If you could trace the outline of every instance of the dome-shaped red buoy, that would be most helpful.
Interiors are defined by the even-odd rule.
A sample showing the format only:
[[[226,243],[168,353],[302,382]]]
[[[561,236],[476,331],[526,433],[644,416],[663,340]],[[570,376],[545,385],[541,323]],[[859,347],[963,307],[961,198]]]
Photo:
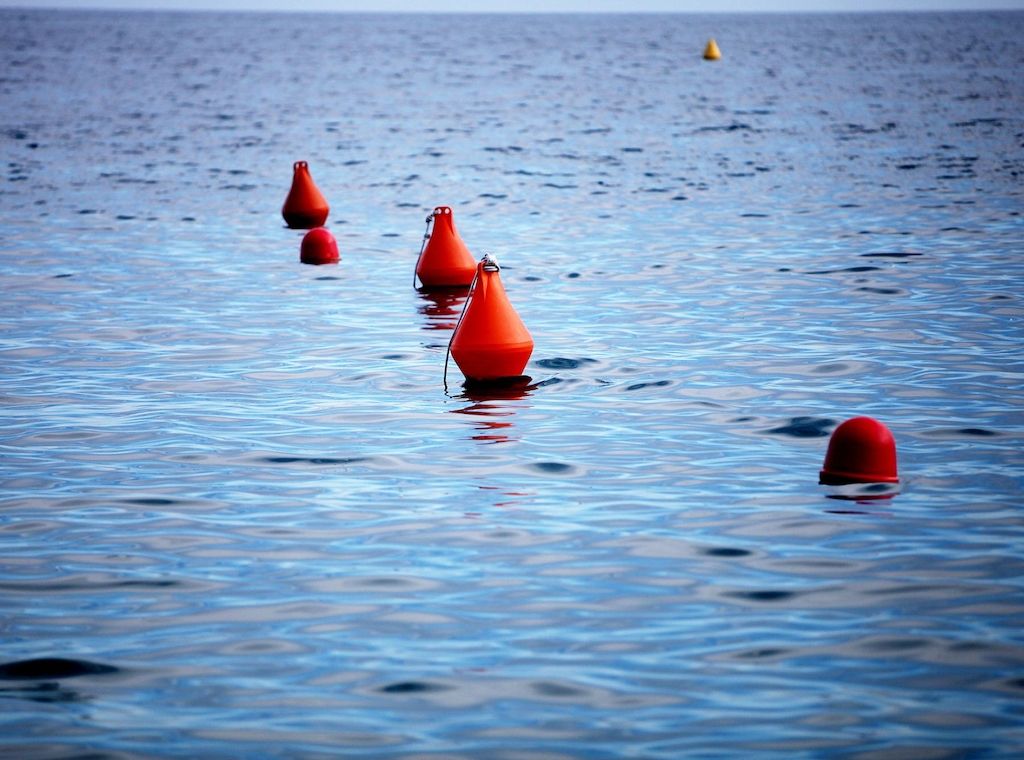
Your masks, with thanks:
[[[306,161],[298,161],[294,163],[292,185],[282,208],[282,214],[288,227],[298,229],[308,229],[322,226],[326,221],[329,211],[328,203],[313,181]]]
[[[415,272],[423,286],[427,288],[448,287],[465,287],[471,284],[477,268],[473,257],[456,230],[451,207],[437,206],[432,213],[433,227],[428,240],[420,255]]]
[[[508,379],[521,376],[532,353],[534,345],[531,335],[510,302],[501,281],[497,261],[485,255],[476,268],[476,282],[470,293],[464,314],[453,335],[450,345],[451,355],[467,379],[478,382]]]
[[[862,416],[846,420],[834,430],[830,439],[823,467],[820,473],[820,483],[830,485],[840,485],[856,483],[895,483],[899,482],[895,441],[893,435],[885,425],[870,417]]]
[[[331,232],[323,227],[316,227],[305,234],[302,240],[300,248],[300,259],[302,263],[315,265],[332,264],[338,263],[340,259],[339,249],[335,238]]]

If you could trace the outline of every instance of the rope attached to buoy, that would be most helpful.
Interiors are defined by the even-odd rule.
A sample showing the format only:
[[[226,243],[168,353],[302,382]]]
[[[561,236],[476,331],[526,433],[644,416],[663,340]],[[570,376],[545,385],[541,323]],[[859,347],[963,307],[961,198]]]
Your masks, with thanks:
[[[426,227],[417,261],[413,271],[413,287],[416,288],[416,284],[417,272],[428,241],[430,238],[430,227],[435,215],[432,211],[426,218]]]

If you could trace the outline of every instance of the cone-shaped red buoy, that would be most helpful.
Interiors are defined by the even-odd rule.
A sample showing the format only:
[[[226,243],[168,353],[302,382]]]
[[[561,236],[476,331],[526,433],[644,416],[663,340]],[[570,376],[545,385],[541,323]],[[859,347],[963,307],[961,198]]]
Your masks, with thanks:
[[[338,263],[340,259],[339,249],[335,238],[331,232],[323,227],[316,227],[305,234],[300,247],[300,259],[302,263],[315,265],[332,264]]]
[[[476,282],[469,296],[465,312],[455,331],[450,346],[451,354],[465,376],[472,381],[494,381],[521,376],[532,352],[534,344],[531,335],[508,299],[500,277],[497,262],[485,255],[476,268]]]
[[[476,271],[476,262],[456,230],[451,207],[439,206],[433,210],[433,229],[417,263],[416,272],[423,286],[428,288],[470,286]]]
[[[834,430],[830,439],[823,467],[820,473],[820,484],[839,485],[857,483],[898,483],[896,447],[893,435],[885,425],[870,417],[862,416],[846,420]]]
[[[326,221],[329,211],[329,205],[312,179],[306,160],[294,162],[292,185],[282,208],[282,214],[288,226],[297,229],[308,229],[322,226]]]

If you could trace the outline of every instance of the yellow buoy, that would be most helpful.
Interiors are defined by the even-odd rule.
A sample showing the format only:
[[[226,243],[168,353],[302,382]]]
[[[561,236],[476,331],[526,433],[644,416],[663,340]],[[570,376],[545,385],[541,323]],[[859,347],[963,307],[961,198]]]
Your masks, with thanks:
[[[720,51],[714,38],[710,38],[703,53],[703,58],[706,60],[718,60],[722,57]]]

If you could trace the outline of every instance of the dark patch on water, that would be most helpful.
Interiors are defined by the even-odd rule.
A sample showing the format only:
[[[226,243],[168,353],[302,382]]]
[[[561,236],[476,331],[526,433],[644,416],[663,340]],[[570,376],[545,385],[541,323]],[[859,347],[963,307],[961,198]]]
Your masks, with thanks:
[[[875,266],[861,265],[835,269],[808,271],[804,274],[813,275],[820,275],[840,273],[858,273],[874,271],[878,271],[882,268]]]
[[[797,594],[789,591],[775,590],[760,590],[756,591],[732,592],[728,596],[759,602],[771,602],[784,601],[795,597]]]
[[[922,639],[906,638],[898,639],[885,639],[872,642],[866,645],[867,649],[875,651],[890,651],[897,652],[923,648],[927,646],[928,642]]]
[[[625,391],[630,392],[640,390],[651,387],[665,387],[671,385],[671,381],[667,380],[661,380],[659,381],[655,381],[636,383],[630,385],[625,388]]]
[[[714,132],[731,132],[742,131],[757,132],[761,131],[752,127],[748,124],[740,122],[732,122],[731,124],[725,125],[701,127],[693,131],[696,134]]]
[[[182,585],[179,581],[171,580],[126,580],[110,584],[108,585],[113,588],[132,588],[136,587],[145,588],[161,588],[176,587]],[[90,588],[95,587],[91,585]]]
[[[761,648],[763,649],[749,650],[737,653],[736,657],[744,659],[762,659],[778,657],[787,654],[789,650],[781,648]]]
[[[313,279],[317,281],[336,281],[341,279],[340,277],[328,275],[326,276],[319,276]]]
[[[126,499],[124,502],[141,506],[168,506],[181,503],[178,499],[174,499],[165,497],[139,497],[137,498]]]
[[[898,295],[904,293],[903,289],[872,287],[865,286],[857,288],[857,292],[865,292],[883,295]]]
[[[835,374],[844,372],[849,369],[849,365],[843,362],[832,362],[814,367],[811,371],[817,374]]]
[[[548,359],[542,359],[535,362],[537,366],[549,369],[576,369],[586,364],[598,363],[594,359],[586,358],[575,359],[563,357],[556,357]]]
[[[831,419],[800,416],[792,418],[788,424],[763,431],[770,434],[783,435],[799,438],[827,437],[831,429],[837,423]]]
[[[384,686],[379,689],[380,693],[391,694],[420,694],[446,691],[452,689],[448,685],[422,681],[401,681]]]
[[[138,587],[145,588],[160,588],[180,586],[180,582],[172,580],[126,580],[108,583],[97,582],[81,583],[52,583],[24,582],[20,583],[0,582],[0,589],[23,593],[93,591],[101,589],[130,588]]]
[[[388,238],[397,238],[401,236],[399,233],[389,232],[387,233],[382,233],[381,237]]]
[[[62,687],[59,683],[51,682],[45,682],[13,688],[0,688],[0,698],[9,698],[22,699],[42,704],[57,704],[83,701],[82,695],[75,691]],[[96,756],[104,758],[111,757],[105,754]],[[75,758],[84,757],[75,755]]]
[[[365,457],[332,458],[326,457],[308,457],[286,456],[271,456],[262,458],[262,461],[273,464],[300,464],[323,465],[343,465],[356,463],[366,461]]]
[[[530,465],[533,469],[546,473],[553,474],[563,474],[571,472],[575,469],[572,465],[560,462],[546,461],[544,462],[535,462]]]
[[[0,664],[0,679],[11,680],[35,680],[69,678],[90,675],[105,675],[119,672],[118,668],[109,665],[83,660],[54,657],[47,657],[16,661]]]
[[[889,132],[895,129],[897,125],[893,122],[886,122],[877,127],[868,127],[858,123],[849,123],[837,128],[837,131],[844,131],[849,135],[868,135]]]
[[[874,252],[861,254],[861,257],[876,258],[892,258],[899,259],[923,256],[924,254],[916,252]]]
[[[62,274],[54,275],[53,279],[69,278],[73,276],[74,275],[67,273]]]
[[[954,122],[951,126],[958,127],[973,127],[982,125],[999,127],[1003,126],[1003,120],[999,118],[976,118],[970,120],[959,122]]]
[[[714,547],[705,549],[703,553],[708,556],[723,557],[739,557],[748,556],[753,553],[748,550],[730,547]]]
[[[925,431],[923,435],[931,437],[947,438],[952,437],[991,437],[1000,436],[999,432],[983,428],[971,427],[963,428],[942,428]]]

